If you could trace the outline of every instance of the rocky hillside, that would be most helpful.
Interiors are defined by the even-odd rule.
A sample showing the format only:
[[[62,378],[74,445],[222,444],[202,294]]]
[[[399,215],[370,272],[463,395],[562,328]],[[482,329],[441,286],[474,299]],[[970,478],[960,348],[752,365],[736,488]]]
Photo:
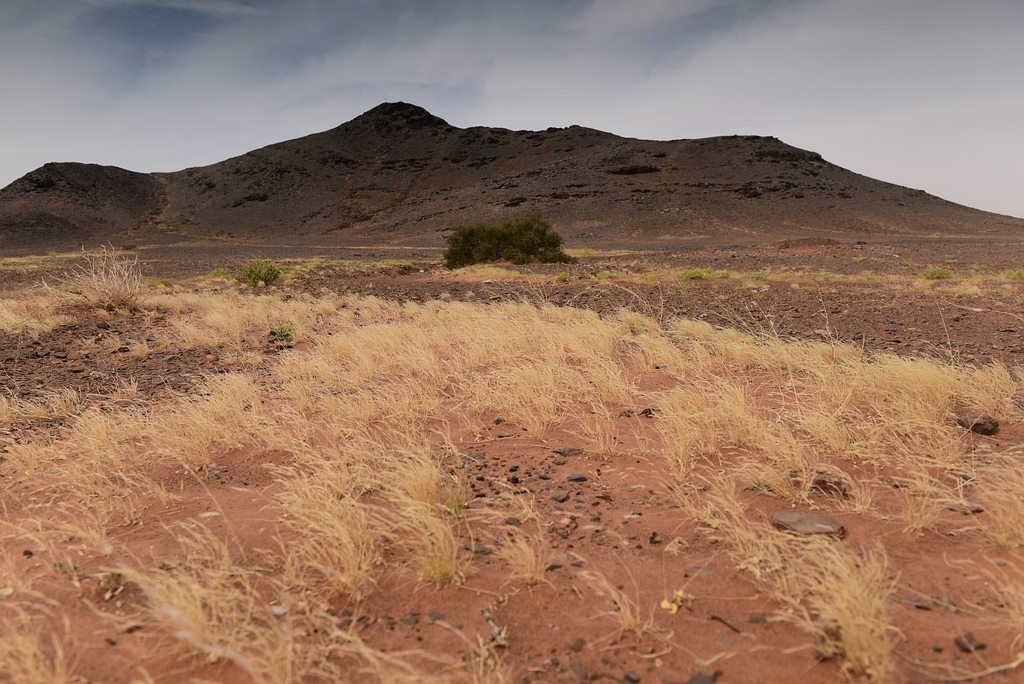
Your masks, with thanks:
[[[446,230],[460,223],[501,219],[528,212],[542,212],[573,244],[666,247],[692,243],[762,242],[804,236],[863,239],[915,236],[1022,235],[1024,221],[963,207],[919,191],[871,179],[830,164],[815,153],[795,148],[770,137],[736,136],[670,141],[635,140],[577,126],[536,131],[453,127],[418,106],[387,102],[330,131],[272,145],[216,164],[170,173],[140,174],[113,167],[66,163],[48,163],[0,191],[0,239],[4,245],[75,245],[102,240],[143,243],[189,239],[240,240],[271,244],[378,244],[441,245]]]

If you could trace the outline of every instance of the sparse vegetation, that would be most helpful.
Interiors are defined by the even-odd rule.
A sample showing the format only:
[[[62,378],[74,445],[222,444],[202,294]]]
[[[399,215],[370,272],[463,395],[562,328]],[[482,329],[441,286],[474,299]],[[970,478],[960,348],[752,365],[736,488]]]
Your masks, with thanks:
[[[11,553],[0,564],[0,612],[6,626],[0,668],[30,682],[154,678],[170,643],[176,669],[197,680],[332,681],[466,682],[513,681],[526,670],[513,648],[548,648],[549,624],[583,630],[587,639],[564,654],[589,668],[608,653],[635,670],[654,655],[673,671],[692,668],[692,651],[731,666],[756,658],[827,680],[892,681],[907,668],[904,648],[927,648],[907,626],[923,611],[904,605],[901,572],[923,593],[931,571],[944,573],[929,620],[948,619],[938,599],[957,604],[957,630],[1007,624],[1007,637],[989,636],[988,652],[1011,664],[1023,638],[1017,584],[998,585],[998,603],[966,606],[958,596],[973,584],[952,569],[983,555],[1000,559],[1024,546],[1024,483],[1019,472],[1020,374],[998,362],[968,363],[874,352],[827,337],[814,341],[712,326],[709,322],[622,310],[601,315],[585,309],[467,296],[444,274],[451,296],[418,303],[346,295],[254,290],[225,283],[147,291],[144,311],[99,315],[119,329],[98,337],[91,323],[82,338],[93,356],[116,358],[134,370],[171,353],[189,357],[195,380],[179,391],[142,389],[147,377],[103,377],[103,383],[0,393],[0,473],[6,513],[0,536]],[[746,635],[722,647],[719,633],[688,628],[716,608],[716,596],[737,597],[777,625],[756,635],[770,650],[744,651]],[[771,511],[813,511],[838,517],[853,534],[808,539],[772,528]],[[12,327],[43,330],[64,299],[49,292],[0,304]],[[1011,426],[997,441],[957,424],[962,412],[988,415]],[[621,273],[678,288],[688,270],[627,267]],[[93,636],[118,641],[99,674],[76,655],[94,646]],[[412,635],[429,637],[435,656],[402,649]],[[685,592],[664,567],[676,556],[686,569]],[[715,629],[758,630],[718,612]],[[533,280],[508,280],[526,289],[552,283],[553,269]],[[540,674],[554,680],[569,672],[544,665]],[[499,268],[482,266],[479,274],[502,278]],[[943,557],[927,554],[941,538]]]
[[[83,256],[84,264],[74,267],[58,279],[54,289],[65,297],[82,299],[92,305],[111,310],[137,308],[141,302],[143,286],[142,275],[137,256],[117,252],[111,248],[103,247],[100,251],[93,253],[85,252]]]
[[[254,286],[268,286],[272,284],[280,278],[283,272],[282,267],[272,260],[262,259],[249,261],[240,268],[236,278],[241,282]]]
[[[953,278],[954,272],[949,269],[941,267],[936,267],[932,268],[928,268],[921,273],[921,277],[927,280],[941,280]]]
[[[450,270],[480,263],[488,263],[503,260],[516,264],[538,261],[542,263],[567,263],[575,260],[562,250],[562,238],[548,223],[538,216],[527,216],[498,225],[492,224],[477,224],[457,227],[448,239],[448,247],[444,254],[444,263]]]

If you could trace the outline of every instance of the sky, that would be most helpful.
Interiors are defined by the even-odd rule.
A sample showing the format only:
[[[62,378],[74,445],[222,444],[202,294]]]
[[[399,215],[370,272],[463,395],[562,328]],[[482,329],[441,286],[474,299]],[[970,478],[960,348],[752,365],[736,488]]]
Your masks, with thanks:
[[[139,171],[167,171],[212,163],[276,142],[332,128],[385,101],[415,102],[456,126],[486,125],[528,130],[579,124],[634,138],[671,139],[738,134],[773,135],[859,173],[920,189],[974,207],[1024,217],[1024,0],[287,0],[0,0],[0,187],[48,161],[81,161],[115,165]]]

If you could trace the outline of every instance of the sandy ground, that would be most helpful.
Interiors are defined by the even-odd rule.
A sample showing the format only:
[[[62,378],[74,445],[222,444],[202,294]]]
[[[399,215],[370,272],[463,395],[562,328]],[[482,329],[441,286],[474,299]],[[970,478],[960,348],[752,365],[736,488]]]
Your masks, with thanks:
[[[439,468],[467,486],[466,510],[446,519],[457,543],[458,581],[430,582],[410,568],[401,543],[387,544],[365,597],[286,584],[281,566],[307,533],[289,526],[281,497],[307,463],[278,444],[248,440],[210,443],[209,461],[192,467],[155,449],[151,427],[129,441],[134,473],[172,495],[161,501],[127,478],[101,495],[119,500],[111,509],[62,488],[83,441],[76,417],[95,413],[136,426],[207,394],[210,378],[242,376],[252,383],[278,434],[292,424],[277,414],[291,406],[280,370],[333,335],[350,335],[369,319],[383,331],[400,313],[380,317],[371,298],[439,309],[462,301],[476,310],[524,301],[592,311],[611,321],[625,307],[659,326],[679,316],[752,333],[984,368],[994,360],[1015,369],[1024,359],[1024,281],[1005,275],[1019,264],[1004,250],[935,244],[920,248],[845,243],[706,250],[686,253],[591,255],[576,265],[444,271],[427,251],[350,250],[347,262],[299,262],[317,251],[274,255],[297,266],[285,282],[266,288],[243,288],[205,275],[238,264],[238,254],[139,250],[152,296],[238,294],[237,307],[266,296],[284,303],[342,296],[352,328],[313,324],[306,340],[269,339],[264,328],[242,328],[233,342],[214,334],[184,343],[179,321],[203,319],[191,310],[152,305],[118,312],[76,303],[59,310],[67,321],[46,332],[0,331],[0,391],[8,400],[43,406],[61,389],[77,392],[73,406],[18,413],[0,423],[5,561],[0,587],[14,631],[36,638],[37,656],[9,681],[374,681],[483,681],[532,682],[686,682],[987,681],[1013,681],[1024,628],[1024,567],[1016,544],[995,544],[985,532],[994,513],[980,504],[988,465],[1024,455],[1020,389],[1010,390],[996,435],[975,434],[955,425],[965,406],[953,401],[938,427],[955,445],[956,461],[936,470],[935,483],[949,496],[933,500],[924,526],[909,524],[905,462],[856,458],[846,451],[817,448],[799,479],[839,471],[842,487],[797,484],[798,495],[761,484],[736,469],[760,448],[726,439],[695,466],[694,489],[681,488],[665,464],[667,393],[687,382],[658,352],[612,356],[631,390],[604,402],[599,415],[583,400],[540,434],[521,418],[482,406],[440,401],[445,414],[415,417],[410,427],[438,458]],[[686,510],[685,499],[713,493],[723,472],[734,479],[734,500],[754,534],[773,540],[772,515],[780,511],[818,512],[842,524],[845,536],[829,541],[865,568],[864,553],[884,553],[885,640],[893,648],[884,672],[857,671],[822,645],[822,634],[809,629],[831,598],[820,590],[801,595],[809,619],[769,590],[771,573],[738,551],[735,536]],[[181,542],[185,532],[210,534],[224,544],[237,576],[255,587],[236,641],[218,650],[169,617],[143,576],[174,576],[196,562]],[[788,421],[790,387],[763,369],[725,364],[720,373],[748,391],[754,407]],[[31,292],[72,260],[6,260],[0,275],[6,294]],[[288,647],[315,653],[318,667],[261,670],[252,649],[269,632]],[[535,541],[543,567],[536,585],[512,577],[503,550],[520,532]],[[3,662],[25,664],[33,646],[12,642]],[[391,506],[379,482],[366,505]],[[25,449],[39,448],[39,468],[26,467]],[[950,277],[929,281],[921,273],[940,266]],[[587,425],[591,415],[604,416],[600,435]],[[200,585],[219,565],[197,566]],[[515,359],[495,358],[492,367],[515,369]],[[869,504],[862,500],[857,482],[872,491]],[[533,520],[515,506],[530,501]],[[413,354],[413,347],[395,346],[394,355]]]

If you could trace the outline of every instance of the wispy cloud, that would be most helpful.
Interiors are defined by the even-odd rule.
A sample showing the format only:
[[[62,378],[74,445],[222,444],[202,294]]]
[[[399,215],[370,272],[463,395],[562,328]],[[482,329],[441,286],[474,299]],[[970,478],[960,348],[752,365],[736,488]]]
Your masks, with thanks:
[[[265,11],[259,4],[226,0],[84,0],[85,4],[95,7],[106,7],[133,6],[143,8],[157,8],[179,10],[222,16],[257,15]]]
[[[674,138],[737,133],[771,134],[821,153],[846,167],[985,208],[1024,216],[1024,201],[1017,188],[1024,141],[1018,122],[1024,119],[1024,95],[1016,85],[1024,68],[1024,43],[1018,39],[1024,5],[1016,0],[858,0],[640,0],[628,4],[609,0],[499,2],[495,0],[248,0],[10,0],[0,5],[0,87],[6,105],[0,123],[0,185],[52,159],[80,159],[146,170],[166,170],[213,162],[271,142],[331,127],[385,100],[413,100],[456,124],[532,128],[578,123],[637,137]]]

